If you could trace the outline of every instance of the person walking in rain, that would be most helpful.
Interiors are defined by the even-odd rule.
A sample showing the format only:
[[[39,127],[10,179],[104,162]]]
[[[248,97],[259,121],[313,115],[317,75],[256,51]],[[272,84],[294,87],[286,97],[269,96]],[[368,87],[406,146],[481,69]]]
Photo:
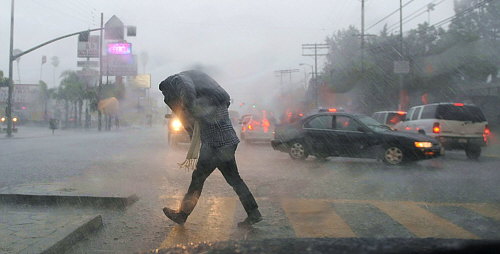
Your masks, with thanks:
[[[244,221],[237,224],[240,226],[251,225],[263,220],[257,204],[251,192],[239,174],[235,158],[235,153],[239,140],[231,124],[228,111],[230,103],[230,96],[215,80],[203,72],[195,70],[189,70],[170,76],[158,85],[164,96],[164,101],[180,119],[184,127],[191,137],[191,145],[185,162],[179,165],[193,170],[191,182],[178,210],[174,210],[166,207],[162,209],[164,214],[175,223],[183,224],[194,209],[202,191],[205,180],[217,167],[227,182],[236,192],[248,216]]]

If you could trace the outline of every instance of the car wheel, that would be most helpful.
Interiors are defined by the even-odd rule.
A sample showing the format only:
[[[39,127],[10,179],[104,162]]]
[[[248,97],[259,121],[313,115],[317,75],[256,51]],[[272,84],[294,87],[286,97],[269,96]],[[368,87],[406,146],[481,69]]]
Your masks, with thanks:
[[[390,146],[385,149],[383,154],[383,158],[382,158],[385,163],[391,165],[398,165],[404,162],[404,154],[402,150],[399,147],[395,146]]]
[[[292,159],[304,160],[305,159],[308,157],[308,153],[303,143],[296,141],[295,141],[291,143],[290,148],[289,154]]]
[[[465,152],[468,159],[474,160],[478,160],[481,154],[481,147],[477,145],[471,145],[466,147]]]

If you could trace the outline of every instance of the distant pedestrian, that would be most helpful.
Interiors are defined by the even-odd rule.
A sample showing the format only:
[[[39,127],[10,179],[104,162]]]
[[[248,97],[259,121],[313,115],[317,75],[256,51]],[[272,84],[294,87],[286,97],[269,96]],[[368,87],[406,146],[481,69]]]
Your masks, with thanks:
[[[236,192],[248,216],[244,221],[240,222],[238,226],[251,225],[262,220],[257,204],[252,194],[239,174],[235,158],[235,153],[239,140],[231,124],[228,111],[230,97],[224,89],[214,80],[209,76],[201,71],[191,70],[172,75],[159,84],[159,89],[163,92],[165,102],[180,119],[184,127],[192,138],[191,144],[186,161],[181,166],[189,168],[193,167],[192,179],[188,190],[183,199],[179,209],[175,210],[166,207],[162,210],[168,218],[179,224],[183,224],[194,209],[201,194],[205,180],[218,167],[227,182]],[[201,142],[198,157],[198,148]]]

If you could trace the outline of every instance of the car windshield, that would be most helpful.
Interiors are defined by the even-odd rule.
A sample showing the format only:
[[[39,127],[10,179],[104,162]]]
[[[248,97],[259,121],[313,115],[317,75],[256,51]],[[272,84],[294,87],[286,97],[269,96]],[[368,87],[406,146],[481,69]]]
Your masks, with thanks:
[[[78,0],[1,0],[0,5],[0,254],[31,253],[316,253],[342,252],[433,253],[490,240],[500,239],[500,0]]]
[[[367,116],[358,116],[357,119],[374,131],[384,131],[391,130],[391,128],[389,126],[382,124],[371,117]]]

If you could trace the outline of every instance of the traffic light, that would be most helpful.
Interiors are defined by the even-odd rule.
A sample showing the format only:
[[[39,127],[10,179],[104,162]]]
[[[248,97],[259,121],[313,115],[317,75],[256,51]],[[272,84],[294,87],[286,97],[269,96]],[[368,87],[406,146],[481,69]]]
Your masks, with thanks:
[[[89,36],[90,32],[88,31],[84,32],[83,32],[79,34],[78,41],[81,42],[88,42],[89,40]]]

